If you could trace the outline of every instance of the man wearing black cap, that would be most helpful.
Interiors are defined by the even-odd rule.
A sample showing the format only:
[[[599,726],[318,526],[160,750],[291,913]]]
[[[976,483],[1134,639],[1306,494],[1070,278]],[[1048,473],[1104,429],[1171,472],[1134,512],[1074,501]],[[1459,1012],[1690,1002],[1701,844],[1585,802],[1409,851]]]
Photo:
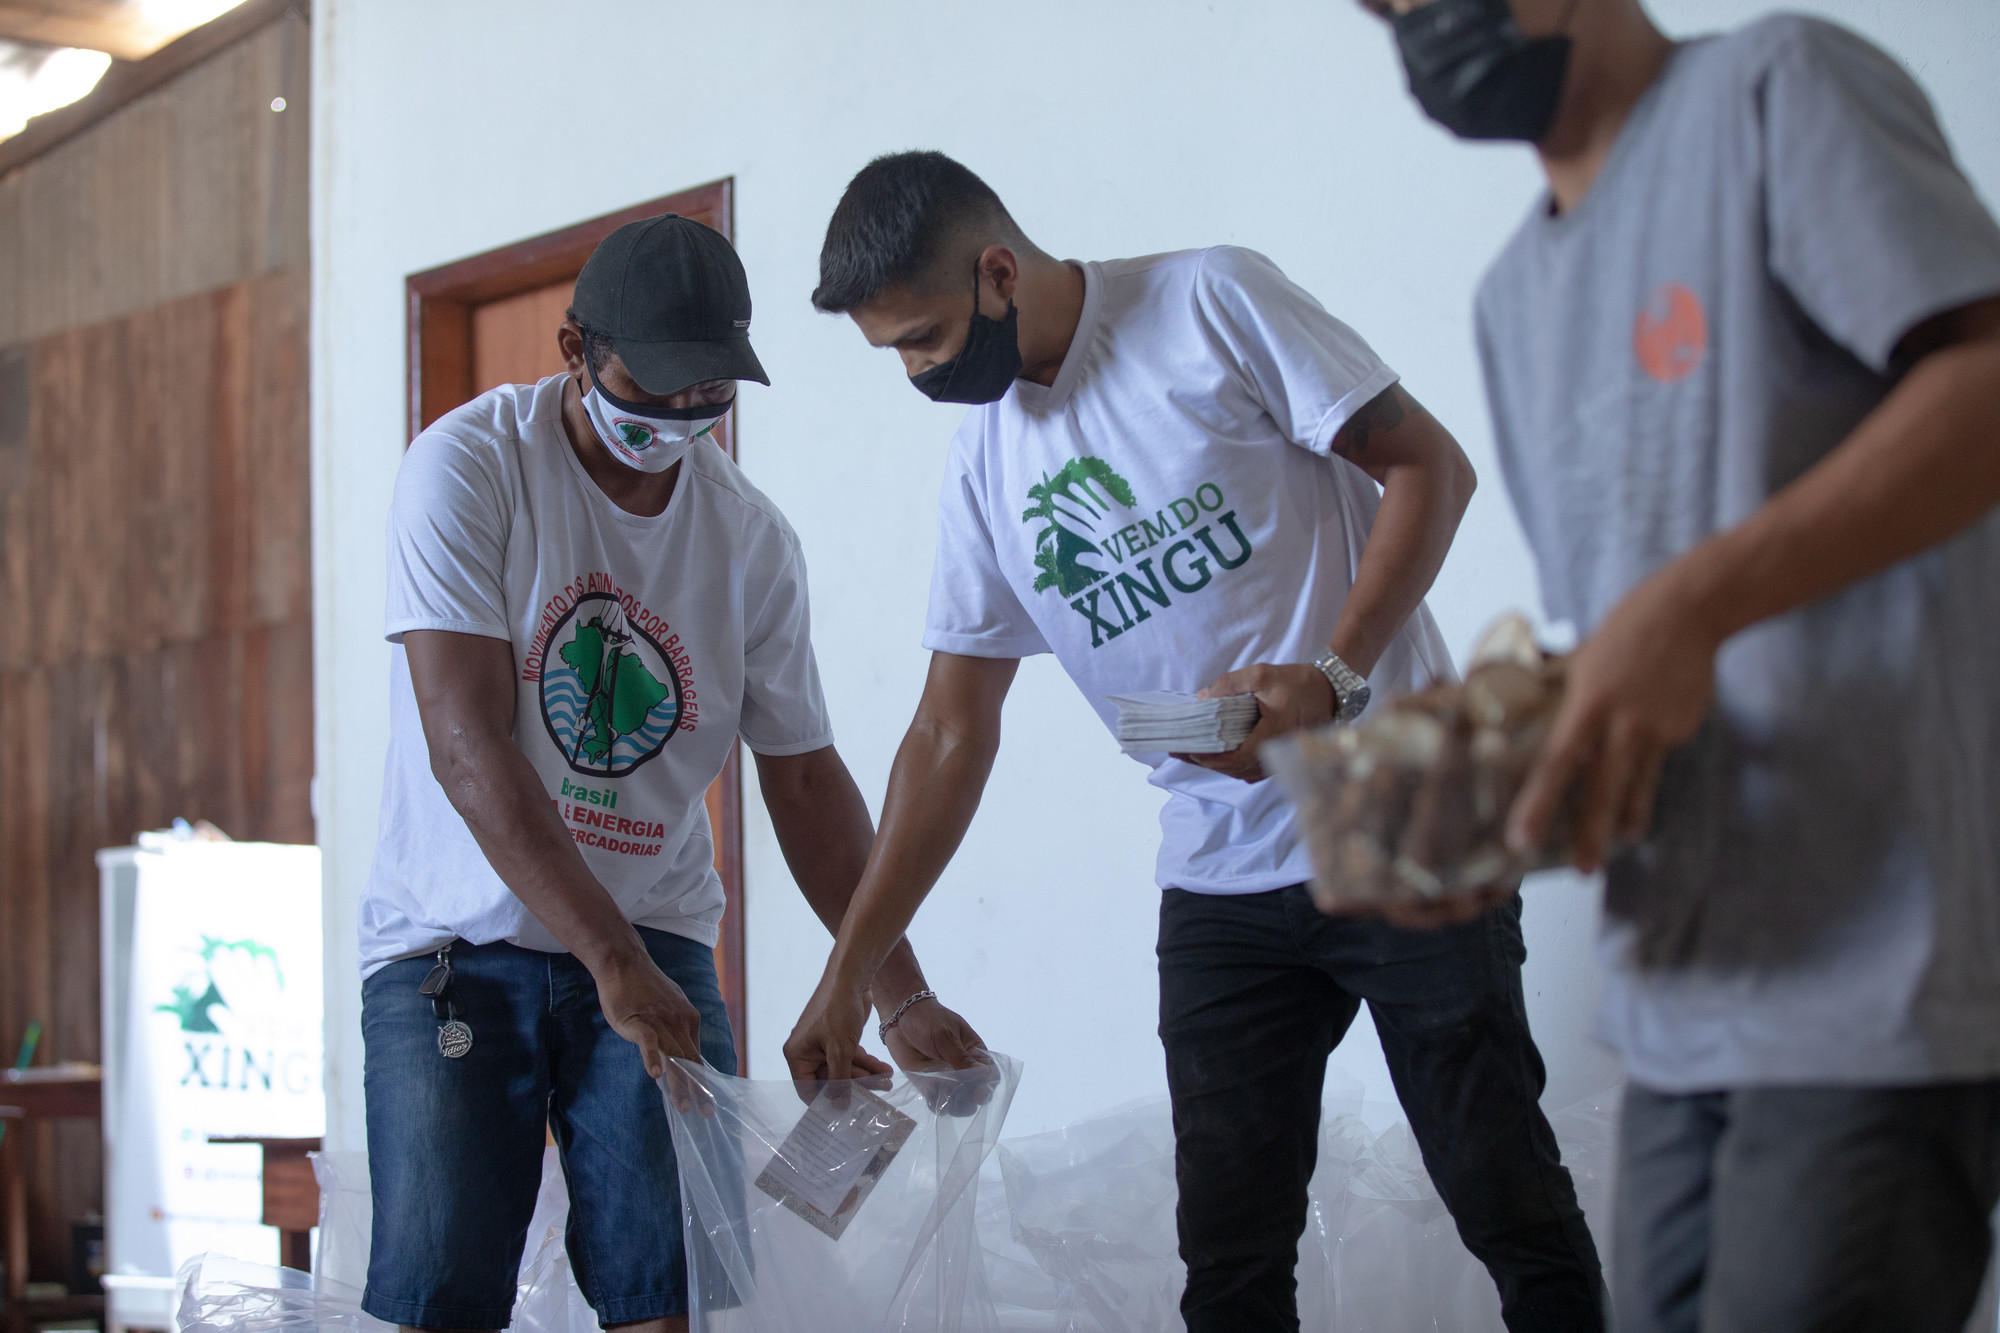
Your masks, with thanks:
[[[490,391],[442,418],[413,442],[398,476],[389,529],[388,636],[393,644],[392,733],[377,854],[361,908],[366,1102],[375,1220],[365,1310],[407,1328],[494,1329],[509,1323],[525,1234],[539,1186],[545,1122],[561,1150],[572,1204],[568,1244],[576,1278],[603,1325],[682,1330],[689,1307],[674,1148],[656,1081],[676,1058],[737,1069],[711,953],[724,905],[703,798],[740,735],[755,754],[760,787],[791,870],[821,920],[837,926],[873,839],[867,808],[833,746],[810,640],[805,568],[790,524],[710,439],[742,379],[769,382],[748,340],[751,306],[744,269],[724,237],[686,218],[668,214],[620,228],[590,258],[558,336],[566,373]],[[906,943],[874,987],[899,1061],[964,1064],[978,1037],[932,997]]]

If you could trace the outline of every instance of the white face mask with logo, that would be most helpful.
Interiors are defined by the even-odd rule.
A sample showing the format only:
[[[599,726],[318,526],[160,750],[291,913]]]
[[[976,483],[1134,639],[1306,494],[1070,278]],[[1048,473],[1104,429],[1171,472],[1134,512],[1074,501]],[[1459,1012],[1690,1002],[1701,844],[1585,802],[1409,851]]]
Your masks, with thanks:
[[[611,397],[597,380],[594,365],[586,365],[590,386],[581,397],[587,416],[601,441],[615,458],[638,471],[653,474],[663,472],[685,457],[697,440],[711,432],[733,405],[733,398],[720,404],[706,404],[687,409],[648,408]]]

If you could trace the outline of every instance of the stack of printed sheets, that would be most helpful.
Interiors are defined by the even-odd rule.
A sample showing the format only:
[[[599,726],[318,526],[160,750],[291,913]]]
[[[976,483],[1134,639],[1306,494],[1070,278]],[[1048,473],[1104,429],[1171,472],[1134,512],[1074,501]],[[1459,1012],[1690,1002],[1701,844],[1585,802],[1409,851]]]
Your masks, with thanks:
[[[1106,696],[1119,707],[1117,734],[1121,748],[1128,754],[1181,753],[1223,753],[1236,749],[1248,737],[1260,715],[1255,696],[1247,694],[1205,699],[1170,691],[1154,691],[1135,694]]]

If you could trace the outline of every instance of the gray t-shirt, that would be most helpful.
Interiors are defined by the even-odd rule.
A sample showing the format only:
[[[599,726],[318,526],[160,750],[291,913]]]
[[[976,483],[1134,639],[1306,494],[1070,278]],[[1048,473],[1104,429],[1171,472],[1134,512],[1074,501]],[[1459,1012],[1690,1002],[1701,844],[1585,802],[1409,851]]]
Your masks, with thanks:
[[[1540,203],[1487,275],[1478,298],[1478,333],[1505,476],[1538,561],[1549,613],[1587,634],[1636,583],[1709,535],[1737,524],[1834,449],[1893,388],[1892,352],[1915,324],[2000,290],[2000,230],[1957,168],[1923,92],[1892,59],[1844,29],[1786,16],[1682,46],[1633,112],[1594,188],[1566,215]],[[1604,1029],[1638,1082],[1669,1092],[1754,1084],[1878,1084],[2000,1075],[2000,514],[1940,547],[1729,641],[1718,659],[1718,704],[1699,738],[1668,761],[1651,838],[1608,873]]]

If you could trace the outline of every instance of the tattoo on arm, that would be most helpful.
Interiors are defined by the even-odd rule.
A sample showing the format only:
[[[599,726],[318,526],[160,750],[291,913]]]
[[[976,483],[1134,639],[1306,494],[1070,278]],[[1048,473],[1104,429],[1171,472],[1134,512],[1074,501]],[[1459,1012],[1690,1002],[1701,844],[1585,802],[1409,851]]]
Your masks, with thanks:
[[[1403,422],[1407,414],[1405,397],[1399,385],[1391,386],[1357,410],[1336,434],[1332,443],[1332,453],[1356,463],[1365,458],[1368,442],[1376,432],[1393,430]]]

